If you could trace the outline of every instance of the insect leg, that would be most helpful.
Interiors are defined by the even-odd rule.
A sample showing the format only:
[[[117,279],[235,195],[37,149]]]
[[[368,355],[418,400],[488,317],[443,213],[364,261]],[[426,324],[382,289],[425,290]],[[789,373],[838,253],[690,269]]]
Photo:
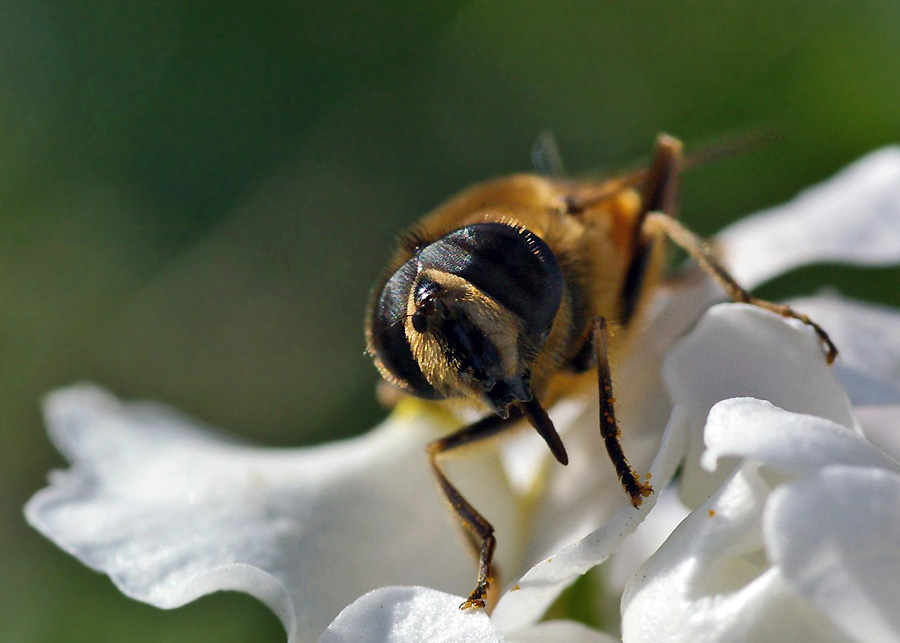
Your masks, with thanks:
[[[683,162],[683,145],[678,139],[666,134],[660,134],[656,140],[652,159],[644,185],[642,197],[643,209],[640,222],[641,224],[647,213],[655,211],[664,212],[677,217],[678,200],[680,184],[680,178]],[[640,235],[639,231],[635,230],[636,237]]]
[[[690,231],[672,217],[660,212],[652,212],[647,219],[647,224],[662,230],[670,240],[685,251],[697,262],[700,267],[716,279],[734,301],[754,305],[776,313],[784,317],[798,320],[811,327],[817,334],[825,350],[827,363],[831,364],[839,352],[823,328],[813,321],[805,314],[797,312],[788,305],[776,303],[758,298],[739,285],[722,264],[709,244]]]
[[[605,446],[623,487],[629,495],[633,506],[637,508],[641,505],[643,498],[648,496],[654,491],[648,482],[641,482],[637,474],[627,461],[620,440],[620,434],[615,416],[612,383],[608,357],[608,337],[605,320],[600,316],[592,320],[593,332],[593,346],[596,357],[600,410],[600,427]]]
[[[637,216],[633,233],[631,261],[628,268],[620,296],[621,308],[621,323],[627,326],[632,319],[642,295],[647,269],[650,264],[656,238],[647,234],[644,224],[649,212],[664,212],[674,217],[676,213],[681,170],[683,163],[683,149],[680,141],[666,134],[661,134],[657,139],[654,149],[653,157],[644,182],[641,210]]]
[[[432,470],[442,490],[466,532],[475,551],[479,558],[479,567],[476,585],[466,601],[460,605],[460,609],[484,608],[486,595],[493,579],[492,560],[496,543],[493,526],[466,500],[455,486],[451,483],[438,464],[438,456],[452,450],[493,436],[510,427],[523,416],[521,410],[511,409],[510,417],[504,418],[495,415],[487,417],[443,438],[431,442],[426,448]]]

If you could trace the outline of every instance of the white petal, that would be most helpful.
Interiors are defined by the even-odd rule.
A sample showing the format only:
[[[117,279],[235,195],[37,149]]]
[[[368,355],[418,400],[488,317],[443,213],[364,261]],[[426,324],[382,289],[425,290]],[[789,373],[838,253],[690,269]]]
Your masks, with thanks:
[[[857,434],[836,423],[817,416],[792,413],[776,407],[768,402],[750,398],[735,398],[720,402],[710,410],[704,436],[707,447],[701,458],[701,466],[713,471],[722,457],[746,458],[780,472],[796,477],[813,472],[829,464],[839,464],[877,467],[900,472],[900,464]]]
[[[735,397],[754,397],[768,400],[781,407],[797,412],[813,413],[852,428],[854,422],[849,402],[839,382],[826,362],[823,351],[814,332],[802,323],[786,319],[755,306],[740,304],[720,304],[709,309],[695,329],[670,352],[664,365],[663,376],[667,387],[676,403],[707,409],[720,400]]]
[[[800,511],[798,501],[777,514],[783,521],[797,520],[795,524],[767,527],[764,540],[762,522],[768,507],[771,481],[817,473],[823,466],[844,471],[847,464],[867,467],[866,471],[900,470],[899,464],[847,428],[819,417],[790,413],[755,399],[731,399],[719,403],[711,410],[705,436],[710,449],[703,459],[708,466],[725,456],[746,458],[745,463],[681,524],[632,579],[623,596],[623,632],[625,641],[688,641],[847,640],[846,633],[819,615],[815,601],[808,601],[825,583],[829,570],[815,564],[823,561],[814,555],[817,550],[833,551],[834,540],[823,526],[833,521],[846,532],[848,544],[853,534],[869,528],[862,516],[874,510],[883,529],[858,550],[865,561],[865,552],[895,551],[888,543],[899,540],[895,530],[900,521],[896,497],[879,492],[865,494],[853,489],[846,492],[846,502],[857,502],[859,516],[841,510],[841,498],[830,488],[821,488],[819,498]],[[787,571],[772,565],[771,544],[778,537],[781,548],[813,553],[803,561],[804,569],[822,571],[822,577],[806,592]],[[887,572],[875,578],[895,580],[894,561],[886,562]],[[853,569],[858,576],[869,572],[863,564]],[[898,473],[878,473],[900,481]],[[817,518],[808,529],[811,515]]]
[[[663,378],[675,405],[682,408],[689,442],[688,460],[683,473],[680,490],[683,502],[690,507],[696,507],[728,475],[728,467],[721,467],[714,476],[699,469],[696,464],[703,449],[702,432],[709,409],[718,401],[734,397],[752,397],[771,401],[778,406],[795,412],[819,415],[849,427],[857,427],[848,398],[832,369],[826,363],[822,349],[814,333],[806,326],[752,306],[737,304],[720,304],[710,309],[694,330],[668,354],[663,369]]]
[[[798,266],[823,262],[845,262],[872,265],[900,262],[900,147],[887,147],[872,153],[849,166],[826,182],[808,189],[786,204],[744,219],[723,230],[718,237],[732,275],[745,287],[750,288]]]
[[[368,593],[355,601],[343,610],[319,638],[319,643],[432,643],[501,643],[505,640],[483,610],[460,611],[459,605],[464,598],[421,587],[386,587]]]
[[[475,564],[429,473],[423,451],[424,443],[438,435],[440,424],[421,415],[402,417],[402,412],[365,437],[308,449],[265,449],[235,444],[156,404],[123,404],[96,388],[76,387],[53,394],[45,405],[51,436],[74,467],[52,475],[51,486],[37,493],[25,509],[31,524],[92,568],[108,573],[125,594],[161,607],[176,607],[214,590],[231,589],[249,592],[268,604],[281,618],[292,641],[314,639],[342,607],[368,590],[391,584],[425,584],[464,594],[470,590],[475,578]],[[498,562],[517,548],[518,503],[506,487],[495,451],[483,448],[453,463],[464,492],[474,492],[499,531]]]
[[[889,471],[836,466],[827,468],[816,475],[781,486],[773,493],[765,512],[764,531],[770,554],[790,584],[820,609],[822,613],[856,641],[868,643],[894,642],[900,639],[900,476]]]
[[[507,637],[508,643],[617,643],[618,639],[614,639],[607,634],[594,630],[576,622],[559,620],[543,622]]]
[[[866,438],[880,449],[895,459],[900,461],[900,405],[892,405],[888,406],[870,406],[854,409],[862,427]]]
[[[576,622],[558,620],[539,623],[504,637],[484,611],[480,610],[461,611],[458,607],[463,598],[422,587],[388,587],[369,592],[344,609],[320,637],[318,643],[421,643],[495,643],[614,643],[614,639],[603,633]]]
[[[839,357],[835,364],[836,373],[849,393],[854,406],[900,404],[900,310],[847,299],[834,294],[793,300],[791,304],[808,315],[826,329],[840,351]]]
[[[690,511],[681,503],[675,484],[671,484],[663,490],[654,509],[633,533],[627,537],[613,555],[608,564],[607,587],[610,592],[621,592],[629,580],[650,556],[659,549],[663,543],[686,517]]]
[[[633,532],[641,521],[656,503],[659,494],[654,494],[645,499],[639,510],[628,505],[620,508],[603,526],[570,545],[541,561],[532,568],[508,591],[502,596],[491,617],[505,633],[521,630],[538,620],[563,589],[567,587],[587,571],[605,560],[627,535]],[[653,484],[659,489],[663,489],[674,474],[683,457],[685,444],[682,429],[684,423],[673,419],[666,428],[658,453],[649,469]],[[617,493],[622,493],[617,484]]]
[[[622,598],[623,621],[622,630],[624,643],[730,643],[784,641],[842,642],[848,640],[790,588],[776,569],[769,568],[764,554],[759,522],[769,488],[750,465],[734,472],[731,478],[681,524],[664,544],[633,577]]]

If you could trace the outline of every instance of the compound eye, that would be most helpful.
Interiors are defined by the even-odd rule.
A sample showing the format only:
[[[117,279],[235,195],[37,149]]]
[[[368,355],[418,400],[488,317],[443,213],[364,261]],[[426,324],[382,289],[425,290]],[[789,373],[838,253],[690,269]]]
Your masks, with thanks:
[[[427,319],[425,314],[419,310],[418,310],[412,315],[411,319],[412,325],[415,331],[419,333],[424,333],[427,328]]]

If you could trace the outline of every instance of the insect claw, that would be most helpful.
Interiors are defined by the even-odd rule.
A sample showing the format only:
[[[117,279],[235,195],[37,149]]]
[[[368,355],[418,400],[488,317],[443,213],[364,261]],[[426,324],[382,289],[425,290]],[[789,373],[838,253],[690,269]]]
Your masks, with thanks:
[[[633,507],[638,508],[641,506],[644,498],[652,494],[654,491],[651,485],[639,482],[637,482],[637,486],[630,494]]]
[[[490,579],[482,579],[477,585],[468,598],[464,602],[460,604],[459,609],[463,611],[470,609],[484,609],[486,605],[484,598],[487,594],[490,583]]]
[[[484,600],[480,599],[474,599],[471,597],[458,606],[460,610],[463,611],[470,609],[485,609],[485,604]]]

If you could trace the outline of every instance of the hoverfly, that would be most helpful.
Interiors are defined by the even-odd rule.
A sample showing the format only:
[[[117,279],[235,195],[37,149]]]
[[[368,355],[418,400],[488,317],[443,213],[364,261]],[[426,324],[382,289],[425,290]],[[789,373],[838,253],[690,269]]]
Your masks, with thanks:
[[[667,241],[681,248],[724,287],[733,300],[759,306],[812,326],[823,344],[829,364],[838,352],[822,327],[788,306],[758,299],[736,283],[708,245],[679,222],[675,215],[680,173],[685,162],[680,141],[665,134],[657,139],[650,164],[643,170],[610,180],[578,180],[519,174],[485,182],[462,192],[419,221],[401,236],[397,250],[372,291],[366,326],[367,348],[384,380],[406,393],[430,400],[464,399],[485,413],[484,418],[428,445],[427,454],[440,487],[473,542],[480,561],[476,585],[460,609],[483,607],[492,578],[492,558],[496,543],[491,524],[460,493],[439,466],[439,457],[448,451],[491,437],[524,419],[543,437],[556,460],[565,465],[568,461],[566,449],[545,409],[567,394],[571,376],[596,369],[600,402],[600,434],[622,485],[635,508],[654,490],[628,463],[619,440],[609,363],[610,342],[624,343],[662,275]]]

